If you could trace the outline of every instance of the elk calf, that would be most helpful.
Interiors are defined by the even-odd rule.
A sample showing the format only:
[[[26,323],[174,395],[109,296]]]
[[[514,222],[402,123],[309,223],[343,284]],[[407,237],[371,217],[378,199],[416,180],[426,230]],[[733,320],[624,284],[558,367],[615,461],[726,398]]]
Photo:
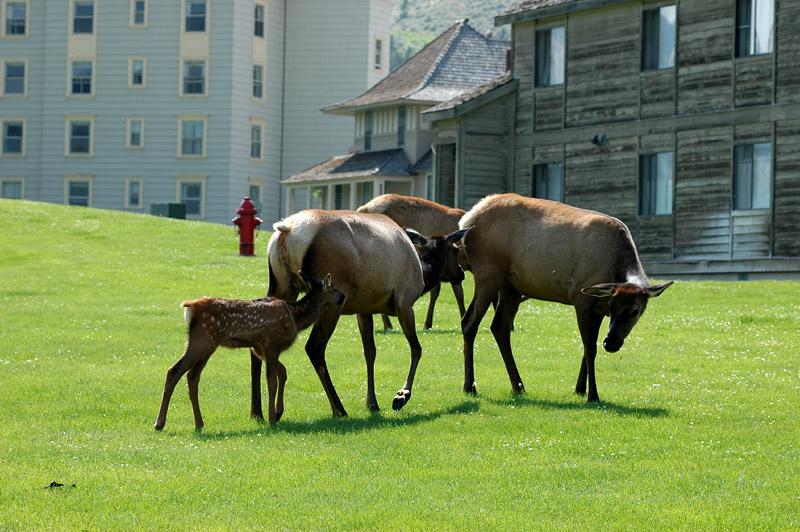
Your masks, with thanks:
[[[234,348],[250,347],[253,355],[266,363],[269,398],[269,424],[275,424],[283,413],[283,395],[286,378],[286,369],[278,360],[280,354],[291,346],[300,331],[313,324],[325,306],[332,304],[339,305],[344,301],[344,295],[332,284],[330,273],[322,282],[298,272],[303,284],[308,287],[308,295],[296,303],[290,303],[271,297],[249,300],[206,298],[183,302],[181,306],[185,308],[185,317],[189,330],[187,345],[184,355],[168,370],[160,409],[155,426],[155,430],[161,430],[165,424],[168,406],[175,387],[183,374],[188,372],[187,378],[196,429],[204,427],[198,401],[198,385],[201,374],[209,358],[219,346]],[[277,388],[277,408],[275,403]]]

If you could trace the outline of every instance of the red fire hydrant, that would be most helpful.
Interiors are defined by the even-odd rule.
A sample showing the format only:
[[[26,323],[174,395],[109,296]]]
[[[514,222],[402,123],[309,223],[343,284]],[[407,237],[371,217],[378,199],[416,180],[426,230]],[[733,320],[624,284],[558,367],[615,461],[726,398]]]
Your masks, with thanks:
[[[255,207],[249,196],[245,196],[237,211],[238,216],[231,221],[238,226],[238,230],[240,237],[240,255],[250,256],[254,255],[254,231],[256,227],[262,223],[261,219],[255,216],[258,212]]]

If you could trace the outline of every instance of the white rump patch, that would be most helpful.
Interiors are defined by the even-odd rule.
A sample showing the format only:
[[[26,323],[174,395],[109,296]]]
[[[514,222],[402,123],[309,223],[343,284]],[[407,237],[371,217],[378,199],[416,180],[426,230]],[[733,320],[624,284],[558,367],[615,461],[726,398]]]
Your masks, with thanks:
[[[184,310],[184,318],[186,322],[187,326],[189,326],[191,322],[192,311],[192,307],[187,305]]]

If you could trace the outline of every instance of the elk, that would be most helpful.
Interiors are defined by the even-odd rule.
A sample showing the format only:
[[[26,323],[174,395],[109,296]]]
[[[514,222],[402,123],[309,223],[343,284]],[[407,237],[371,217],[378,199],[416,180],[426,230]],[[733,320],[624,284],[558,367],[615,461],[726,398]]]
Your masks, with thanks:
[[[405,231],[389,218],[379,214],[366,214],[349,211],[306,210],[293,215],[273,225],[275,230],[268,245],[269,281],[268,295],[290,300],[306,289],[289,272],[301,269],[313,276],[324,270],[330,271],[333,280],[345,296],[343,305],[324,309],[317,319],[305,347],[308,356],[323,386],[335,417],[342,417],[347,415],[332,383],[325,359],[326,347],[341,315],[356,314],[366,360],[368,385],[366,403],[370,410],[379,411],[374,384],[374,363],[376,351],[373,335],[373,313],[396,315],[410,347],[411,362],[406,382],[393,399],[393,410],[400,410],[410,399],[415,374],[421,355],[421,347],[416,334],[413,304],[426,291],[440,281],[457,282],[465,277],[457,261],[458,249],[455,244],[468,230],[460,230],[450,235],[428,238],[414,232]],[[261,359],[251,356],[252,397],[251,416],[261,416],[260,381]],[[411,237],[421,244],[419,255],[412,242]]]
[[[364,205],[358,208],[358,212],[384,214],[393,220],[402,227],[412,228],[424,235],[428,236],[449,234],[459,230],[458,223],[461,217],[465,214],[465,210],[452,208],[421,198],[392,194],[383,194],[373,199]],[[432,327],[434,307],[440,293],[441,286],[438,282],[430,291],[430,299],[423,328],[427,330]],[[460,316],[464,316],[465,310],[462,284],[458,282],[451,285],[458,305]],[[467,269],[466,258],[462,250],[459,256],[459,261],[463,269]],[[386,315],[382,315],[384,329],[392,329],[391,323]]]
[[[314,323],[321,311],[328,306],[337,306],[343,302],[344,296],[331,281],[330,273],[322,282],[298,271],[298,282],[307,287],[308,293],[302,300],[293,303],[270,297],[251,300],[204,298],[182,302],[189,331],[187,344],[184,355],[168,370],[159,413],[154,428],[159,431],[164,427],[168,407],[174,388],[184,373],[188,373],[187,379],[196,428],[201,429],[204,425],[198,402],[198,385],[201,374],[209,358],[219,346],[233,348],[250,347],[252,355],[266,362],[269,399],[268,421],[271,426],[278,421],[283,412],[283,394],[287,376],[285,367],[279,360],[279,355],[291,346],[299,332]]]
[[[473,364],[473,346],[478,327],[491,302],[498,296],[498,302],[491,328],[506,367],[514,393],[522,393],[524,388],[513,357],[510,340],[511,327],[522,296],[574,306],[583,346],[583,355],[575,391],[584,396],[588,379],[588,402],[599,402],[595,378],[595,362],[598,335],[604,316],[610,316],[610,329],[602,344],[607,352],[617,352],[645,309],[649,299],[660,295],[673,281],[651,286],[645,274],[628,228],[620,221],[610,216],[547,200],[527,198],[514,194],[487,195],[460,220],[460,228],[472,228],[463,241],[475,282],[475,294],[463,319],[465,377],[463,389],[465,393],[476,393]]]

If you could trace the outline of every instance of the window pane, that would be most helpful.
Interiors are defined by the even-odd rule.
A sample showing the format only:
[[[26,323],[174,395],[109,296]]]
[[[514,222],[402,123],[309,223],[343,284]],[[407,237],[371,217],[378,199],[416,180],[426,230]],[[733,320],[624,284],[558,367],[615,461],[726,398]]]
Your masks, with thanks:
[[[752,25],[753,33],[753,52],[756,56],[758,54],[771,53],[773,46],[774,0],[752,0],[752,18],[754,22]]]
[[[136,0],[134,10],[134,25],[143,25],[145,21],[145,0]]]
[[[673,156],[672,152],[657,153],[656,161],[655,214],[659,215],[664,214],[671,214],[672,202],[673,176]]]
[[[136,206],[140,205],[140,183],[137,181],[131,181],[128,185],[128,206]]]
[[[132,121],[130,124],[130,138],[129,142],[131,146],[141,146],[142,121]]]
[[[205,20],[206,6],[204,0],[187,0],[186,7],[186,32],[195,31],[205,31]]]
[[[200,207],[201,203],[202,183],[194,183],[188,182],[181,184],[181,202],[186,204],[186,214],[199,216],[201,213]]]
[[[2,153],[7,154],[22,154],[23,126],[22,122],[5,122],[3,129],[3,140]]]
[[[90,130],[91,126],[89,122],[72,122],[70,130],[71,131],[70,142],[70,153],[90,153]]]
[[[550,70],[550,85],[559,85],[564,83],[564,68],[565,46],[565,28],[561,26],[551,29],[551,46],[550,55],[551,59]]]
[[[5,70],[5,88],[4,90],[6,95],[17,94],[24,94],[25,78],[25,64],[20,62],[7,62]]]
[[[22,181],[2,181],[2,189],[0,192],[0,197],[8,199],[22,199]]]
[[[734,209],[739,210],[750,209],[752,204],[752,183],[753,161],[753,145],[741,145],[734,148]]]
[[[753,145],[753,174],[752,209],[766,209],[770,207],[771,201],[771,143],[761,143]]]
[[[133,60],[132,63],[132,78],[131,83],[134,85],[143,85],[143,80],[144,68],[142,60]]]
[[[8,3],[6,7],[6,35],[25,35],[26,19],[26,4],[22,3]]]
[[[93,33],[93,16],[94,6],[92,2],[75,2],[74,10],[73,33]]]
[[[658,68],[669,68],[674,66],[675,48],[676,9],[674,5],[662,7],[659,11],[659,39],[658,62]]]
[[[256,5],[255,7],[254,20],[255,18],[254,31],[255,36],[262,37],[264,36],[264,5]]]
[[[205,68],[205,61],[186,61],[184,64],[184,94],[204,94]]]
[[[83,181],[74,181],[69,183],[68,205],[89,206],[89,191],[90,189],[89,182]]]

